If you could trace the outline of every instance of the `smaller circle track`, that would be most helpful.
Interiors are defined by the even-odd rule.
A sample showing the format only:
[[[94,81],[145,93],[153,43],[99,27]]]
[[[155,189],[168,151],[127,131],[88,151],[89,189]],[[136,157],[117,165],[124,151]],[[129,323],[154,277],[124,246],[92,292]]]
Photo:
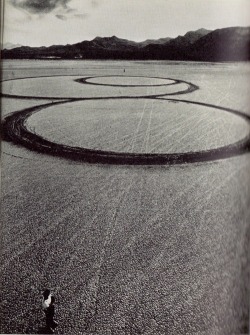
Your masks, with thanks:
[[[172,79],[160,77],[152,77],[132,76],[111,75],[107,76],[89,77],[77,79],[75,81],[79,83],[84,84],[99,86],[120,87],[158,87],[174,85],[178,84],[183,83],[183,81]],[[111,79],[110,78],[115,79],[113,78],[118,78],[123,80],[126,79],[130,79],[132,82],[140,79],[149,80],[162,81],[166,81],[165,83],[157,84],[152,83],[148,84],[123,84],[105,83],[94,81],[97,79]]]
[[[90,77],[64,76],[42,76],[40,77],[32,77],[3,80],[2,83],[2,91],[1,96],[3,97],[19,99],[26,99],[30,100],[34,99],[41,100],[68,100],[103,99],[111,98],[115,97],[120,98],[128,98],[132,97],[137,98],[153,98],[189,94],[199,89],[199,87],[193,83],[176,79],[159,77],[131,76],[106,76]],[[114,78],[122,79],[122,78],[134,80],[149,81],[151,80],[156,82],[156,84],[133,84],[98,83],[93,81],[101,78],[105,79]],[[95,86],[99,89],[93,90],[93,86]],[[38,91],[35,87],[41,88]],[[161,84],[157,84],[158,80]]]

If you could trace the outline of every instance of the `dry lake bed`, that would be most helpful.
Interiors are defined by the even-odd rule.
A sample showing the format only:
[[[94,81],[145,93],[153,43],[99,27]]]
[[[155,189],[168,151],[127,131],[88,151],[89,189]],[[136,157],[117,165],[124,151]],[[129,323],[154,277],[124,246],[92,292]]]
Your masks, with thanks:
[[[134,335],[197,334],[244,334],[248,333],[249,317],[250,164],[249,143],[250,121],[249,100],[250,88],[249,83],[250,67],[249,63],[207,63],[152,61],[141,62],[111,61],[69,61],[37,60],[7,61],[3,62],[2,81],[2,199],[1,333],[43,333],[44,322],[41,307],[41,291],[50,287],[56,298],[57,318],[59,326],[56,332],[62,334]]]

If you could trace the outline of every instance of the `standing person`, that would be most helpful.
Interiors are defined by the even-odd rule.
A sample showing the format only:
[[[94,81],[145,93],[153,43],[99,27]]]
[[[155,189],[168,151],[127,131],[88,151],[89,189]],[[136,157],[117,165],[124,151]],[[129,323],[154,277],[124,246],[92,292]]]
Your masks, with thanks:
[[[45,313],[45,311],[49,306],[51,302],[51,297],[52,297],[51,293],[49,289],[47,289],[43,292],[42,296],[43,295],[42,307],[44,311]]]
[[[59,325],[58,324],[55,320],[54,322],[55,309],[55,305],[54,304],[55,300],[54,296],[51,296],[51,302],[49,306],[45,311],[46,317],[46,325],[49,331],[53,333],[54,333],[55,328]]]

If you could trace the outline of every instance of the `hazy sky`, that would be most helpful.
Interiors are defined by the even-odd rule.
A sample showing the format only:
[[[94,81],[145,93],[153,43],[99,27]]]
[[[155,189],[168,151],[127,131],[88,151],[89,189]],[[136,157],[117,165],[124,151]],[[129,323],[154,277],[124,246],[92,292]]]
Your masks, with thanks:
[[[213,29],[234,26],[250,26],[250,0],[5,0],[4,42],[19,43],[23,45],[37,46],[57,44],[70,44],[86,40],[90,40],[98,36],[115,36],[136,41],[142,41],[149,38],[175,37],[184,34],[188,31],[202,28]]]

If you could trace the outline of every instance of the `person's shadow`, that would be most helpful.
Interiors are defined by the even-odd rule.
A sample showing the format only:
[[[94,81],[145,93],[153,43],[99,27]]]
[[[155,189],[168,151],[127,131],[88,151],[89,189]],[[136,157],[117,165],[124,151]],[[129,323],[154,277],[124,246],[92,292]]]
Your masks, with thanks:
[[[39,327],[37,331],[37,334],[53,334],[53,332],[46,327]]]

